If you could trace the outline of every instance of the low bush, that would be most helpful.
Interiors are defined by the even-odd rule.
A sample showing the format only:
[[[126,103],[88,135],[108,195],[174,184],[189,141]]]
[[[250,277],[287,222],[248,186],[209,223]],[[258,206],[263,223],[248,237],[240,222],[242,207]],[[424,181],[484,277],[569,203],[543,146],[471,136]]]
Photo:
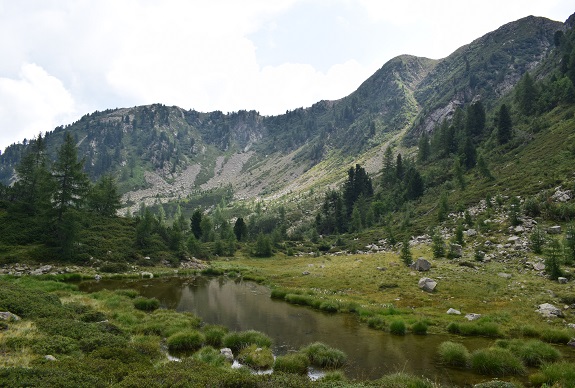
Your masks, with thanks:
[[[104,321],[107,319],[105,314],[99,311],[98,311],[92,310],[94,311],[89,311],[83,314],[79,317],[80,320],[84,322],[99,322]]]
[[[54,335],[49,337],[43,337],[37,338],[34,342],[32,346],[33,351],[38,354],[50,354],[54,355],[61,354],[70,354],[79,349],[78,342],[70,338],[59,335]]]
[[[444,341],[446,342],[441,343],[438,349],[438,353],[439,357],[441,363],[452,366],[459,367],[466,367],[469,362],[470,358],[470,354],[466,347],[462,344],[449,341]]]
[[[390,374],[383,377],[379,379],[374,382],[377,386],[386,387],[402,387],[425,388],[433,388],[437,386],[432,382],[427,379],[410,375],[402,372]]]
[[[211,326],[211,325],[204,328],[203,331],[205,338],[206,344],[215,347],[221,347],[224,336],[228,333],[228,329],[222,326]]]
[[[346,363],[347,357],[345,353],[337,349],[332,348],[320,342],[316,342],[300,350],[308,357],[311,364],[317,367],[335,369],[342,367]]]
[[[308,368],[309,364],[309,360],[307,356],[303,354],[299,353],[294,353],[276,357],[273,368],[275,372],[279,372],[297,374],[303,375],[307,373]]]
[[[338,370],[327,371],[318,381],[322,384],[319,386],[323,386],[327,385],[330,386],[332,385],[338,387],[345,387],[349,385],[345,384],[347,379],[345,375],[342,371]]]
[[[271,298],[273,299],[284,300],[288,292],[285,290],[276,288],[271,291]]]
[[[567,344],[570,340],[572,338],[572,334],[566,330],[550,329],[546,329],[540,332],[540,338],[544,341],[550,343],[563,344]]]
[[[285,294],[285,301],[292,304],[307,306],[313,306],[314,304],[314,298],[308,295],[294,294]]]
[[[208,267],[200,271],[201,274],[205,276],[220,276],[224,275],[224,271],[222,270],[211,267]]]
[[[200,349],[205,342],[205,338],[203,334],[195,330],[189,330],[185,331],[179,332],[168,337],[167,342],[168,349],[171,351],[194,351]]]
[[[540,384],[547,384],[548,386],[570,388],[575,387],[575,364],[567,361],[562,362],[546,364],[541,367],[541,378]]]
[[[130,289],[117,289],[119,290],[115,290],[114,292],[119,295],[128,297],[128,298],[132,299],[136,298],[139,294],[140,293],[136,290]]]
[[[210,365],[220,367],[226,365],[227,363],[225,356],[220,353],[220,351],[210,346],[205,346],[195,353],[192,357],[194,359]]]
[[[367,319],[367,323],[370,328],[372,328],[380,330],[384,330],[386,327],[386,323],[385,318],[379,315],[375,315],[375,316],[370,317]]]
[[[260,347],[256,345],[250,345],[250,346],[243,348],[240,352],[237,358],[239,362],[248,366],[255,369],[267,369],[271,368],[274,363],[274,357],[272,351],[267,347]]]
[[[417,321],[411,326],[411,330],[414,334],[421,335],[425,335],[427,334],[428,326],[424,321]]]
[[[395,320],[390,323],[389,330],[390,328],[390,333],[397,335],[405,335],[406,331],[406,326],[403,320]]]
[[[146,311],[153,311],[159,308],[160,307],[160,303],[158,299],[154,298],[151,298],[139,297],[135,299],[133,303],[135,308],[139,310]]]
[[[513,354],[509,349],[497,348],[481,349],[474,352],[471,356],[471,367],[474,372],[485,375],[499,376],[518,375],[526,374],[525,368],[520,359]]]
[[[466,336],[479,336],[492,337],[494,338],[503,336],[498,324],[491,322],[477,322],[461,323],[451,322],[447,327],[447,332],[454,334],[460,334]]]
[[[100,265],[99,271],[105,273],[122,273],[127,272],[129,268],[127,264],[125,263],[106,263],[101,266]]]
[[[324,301],[319,305],[319,309],[323,311],[334,313],[338,311],[340,307],[339,303],[332,301]]]
[[[558,361],[561,357],[561,353],[551,345],[538,340],[529,340],[527,341],[515,339],[513,340],[500,340],[496,341],[495,346],[508,349],[515,355],[521,359],[526,366],[537,367],[544,363],[553,362]]]
[[[222,340],[223,346],[231,349],[235,352],[251,345],[256,345],[259,347],[269,347],[273,344],[271,338],[264,334],[260,332],[253,330],[247,330],[249,331],[237,332],[231,332],[225,335]]]

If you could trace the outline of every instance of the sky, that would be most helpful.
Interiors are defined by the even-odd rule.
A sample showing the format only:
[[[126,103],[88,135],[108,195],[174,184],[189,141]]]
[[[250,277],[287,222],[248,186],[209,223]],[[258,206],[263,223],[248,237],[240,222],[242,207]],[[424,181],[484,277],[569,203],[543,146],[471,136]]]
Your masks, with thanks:
[[[349,94],[385,63],[397,55],[408,54],[437,59],[445,57],[458,48],[507,23],[529,15],[540,16],[563,22],[575,11],[572,0],[400,0],[33,0],[0,0],[0,149],[77,120],[82,116],[93,111],[158,103],[206,112],[217,110],[228,112],[253,109],[265,115],[275,115],[300,107],[307,107],[318,101],[339,99]]]

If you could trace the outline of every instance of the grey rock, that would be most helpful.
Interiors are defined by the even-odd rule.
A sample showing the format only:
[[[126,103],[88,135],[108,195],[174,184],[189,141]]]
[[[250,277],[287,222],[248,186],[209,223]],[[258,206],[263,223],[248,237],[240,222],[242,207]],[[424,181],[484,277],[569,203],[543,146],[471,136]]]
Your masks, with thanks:
[[[447,312],[447,314],[452,315],[461,315],[461,312],[458,310],[451,308],[449,308]]]
[[[512,275],[507,273],[501,273],[503,272],[499,273],[498,272],[498,276],[503,278],[506,279],[511,279]]]
[[[563,313],[562,310],[553,305],[548,303],[544,303],[544,304],[539,305],[537,310],[536,311],[542,315],[544,317],[548,318],[563,317]]]
[[[558,281],[559,284],[567,284],[568,280],[567,278],[563,277],[558,277],[557,281]]]
[[[546,268],[545,267],[544,263],[538,262],[533,264],[533,269],[537,271],[542,271]]]
[[[474,229],[467,229],[469,230],[465,231],[466,236],[470,237],[475,236],[477,235],[477,231]]]
[[[550,234],[560,234],[561,232],[561,226],[557,225],[550,227],[547,229],[547,233]]]
[[[465,317],[467,320],[472,321],[479,319],[481,316],[481,314],[471,313],[467,314],[466,313]]]
[[[56,358],[52,355],[45,355],[44,358],[45,360],[52,361],[56,361]]]
[[[386,268],[384,267],[376,267],[377,270],[382,271],[386,271]]]
[[[0,312],[0,320],[7,321],[18,321],[22,319],[17,315],[10,312]]]
[[[428,278],[421,278],[418,283],[419,288],[427,292],[433,292],[437,286],[437,282],[432,279]]]
[[[302,272],[302,275],[307,276],[305,275],[310,275],[310,272],[309,271],[306,271]]]
[[[102,275],[96,274],[94,277],[95,280],[97,281],[101,280],[102,277],[100,276]]]
[[[516,236],[512,236],[508,238],[508,242],[511,244],[517,244],[520,239],[520,238]]]
[[[423,272],[428,271],[431,269],[431,263],[427,260],[421,257],[414,262],[410,265],[411,269]]]
[[[451,244],[450,247],[450,252],[451,256],[457,258],[462,256],[463,252],[462,246],[458,244]]]
[[[228,362],[232,363],[234,360],[234,356],[232,350],[229,348],[224,348],[220,349],[220,354],[222,354]]]

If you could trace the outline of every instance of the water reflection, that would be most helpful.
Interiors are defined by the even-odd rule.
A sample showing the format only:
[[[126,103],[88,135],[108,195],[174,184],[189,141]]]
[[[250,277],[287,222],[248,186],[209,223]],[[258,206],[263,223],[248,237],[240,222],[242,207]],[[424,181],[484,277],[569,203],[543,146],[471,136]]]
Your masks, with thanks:
[[[180,278],[175,277],[146,280],[105,280],[98,282],[86,282],[79,284],[82,291],[91,292],[106,288],[110,289],[131,288],[138,290],[143,296],[159,298],[162,307],[194,313],[209,324],[219,324],[238,331],[252,329],[264,332],[274,340],[274,353],[279,354],[298,349],[313,342],[320,341],[346,352],[350,359],[345,374],[352,378],[375,379],[385,374],[401,371],[424,376],[443,383],[462,385],[486,380],[468,372],[444,368],[436,364],[436,351],[441,342],[455,339],[450,336],[437,335],[419,336],[414,335],[396,336],[380,331],[370,329],[351,314],[329,314],[271,299],[269,289],[254,283],[222,278],[208,278],[204,277]],[[458,338],[454,340],[464,343],[470,351],[491,345],[492,341],[482,338]]]

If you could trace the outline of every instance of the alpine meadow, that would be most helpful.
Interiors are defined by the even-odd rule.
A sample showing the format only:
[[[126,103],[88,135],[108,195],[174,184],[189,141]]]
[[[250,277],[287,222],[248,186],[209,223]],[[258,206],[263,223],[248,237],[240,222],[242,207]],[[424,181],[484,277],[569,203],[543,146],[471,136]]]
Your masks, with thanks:
[[[531,16],[510,22],[438,60],[406,55],[391,59],[346,98],[320,102],[275,116],[264,116],[255,111],[203,112],[158,104],[92,112],[73,123],[9,146],[0,155],[0,386],[149,387],[187,386],[258,387],[445,387],[463,384],[436,376],[461,373],[466,384],[485,387],[575,387],[575,14],[563,23]],[[375,379],[346,375],[346,368],[355,361],[334,345],[317,342],[279,354],[268,334],[253,330],[235,331],[182,310],[176,310],[129,287],[128,280],[147,278],[158,280],[174,277],[209,277],[266,285],[272,299],[333,315],[344,314],[384,336],[447,337],[434,351],[433,363],[444,372],[415,375],[400,367]],[[122,289],[81,292],[79,284],[95,279],[127,280]],[[463,343],[469,336],[485,339],[481,348],[471,348]],[[309,378],[314,370],[322,371],[319,378]]]

